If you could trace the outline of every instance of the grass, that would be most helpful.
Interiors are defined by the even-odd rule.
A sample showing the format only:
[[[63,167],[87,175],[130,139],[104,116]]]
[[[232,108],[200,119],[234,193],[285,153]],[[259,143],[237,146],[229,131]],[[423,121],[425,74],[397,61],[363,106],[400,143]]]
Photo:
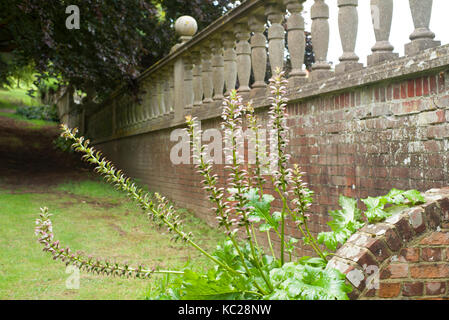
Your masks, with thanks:
[[[7,112],[7,110],[11,111],[16,109],[21,106],[36,106],[40,105],[38,98],[33,98],[27,95],[28,89],[24,88],[13,88],[15,89],[4,90],[0,90],[0,117],[7,117],[13,119],[17,122],[20,122],[19,125],[25,125],[29,129],[39,129],[43,128],[47,126],[53,126],[57,124],[51,121],[39,120],[33,119],[31,120],[24,117],[15,113]]]
[[[19,122],[19,125],[25,125],[29,129],[41,129],[48,126],[56,126],[57,124],[56,122],[43,120],[33,119],[27,119],[24,117],[20,115],[13,113],[1,112],[1,108],[0,110],[0,117],[7,117],[13,119],[17,122]]]
[[[39,105],[38,99],[31,97],[27,95],[28,89],[24,88],[13,88],[15,89],[3,90],[5,89],[0,90],[0,109],[15,109],[19,106],[35,106]]]
[[[105,183],[97,181],[84,181],[82,182],[68,182],[43,193],[10,192],[7,185],[0,185],[0,217],[2,224],[0,231],[0,299],[144,299],[148,294],[148,289],[157,287],[157,278],[150,280],[111,278],[81,272],[80,286],[78,290],[66,289],[65,284],[70,274],[66,274],[66,267],[61,261],[53,261],[48,253],[43,252],[34,235],[34,222],[38,215],[40,207],[47,206],[51,211],[55,236],[60,239],[63,246],[68,246],[75,251],[80,250],[97,257],[107,257],[120,262],[127,261],[133,265],[140,263],[150,267],[157,266],[179,270],[189,261],[194,262],[195,268],[204,268],[210,263],[195,251],[181,243],[173,243],[165,230],[154,227],[133,203],[129,202],[126,197]],[[210,251],[223,237],[203,222],[187,212],[182,211],[187,230],[192,230],[201,244]]]

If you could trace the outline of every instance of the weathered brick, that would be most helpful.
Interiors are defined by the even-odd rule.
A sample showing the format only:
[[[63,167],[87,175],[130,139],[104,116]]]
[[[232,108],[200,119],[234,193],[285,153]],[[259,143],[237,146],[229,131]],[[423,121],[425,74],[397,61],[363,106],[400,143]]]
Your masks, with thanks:
[[[424,279],[445,278],[449,277],[449,264],[443,264],[439,263],[441,264],[424,264],[412,265],[410,268],[410,273],[412,278],[417,279]]]
[[[409,223],[408,221],[409,220],[404,217],[402,217],[399,221],[394,224],[397,232],[401,239],[405,242],[409,241],[413,238],[414,234],[412,227]]]
[[[420,243],[422,245],[431,245],[438,246],[445,245],[449,245],[449,232],[432,232],[421,240]]]
[[[423,261],[427,261],[432,262],[441,261],[442,253],[442,252],[441,248],[432,248],[426,247],[421,249],[421,258]]]
[[[433,230],[437,228],[440,224],[441,209],[438,206],[436,202],[432,202],[434,203],[427,204],[423,206],[425,213],[425,218],[427,225],[430,230]]]
[[[365,226],[361,231],[371,234],[379,236],[383,236],[385,237],[385,241],[389,248],[393,251],[398,251],[402,246],[402,241],[396,232],[395,229],[390,226],[380,223],[378,224],[373,224]]]
[[[390,255],[390,253],[386,244],[383,239],[379,238],[373,241],[367,246],[368,250],[372,253],[378,262],[382,262],[387,259]]]
[[[403,296],[409,296],[407,297],[414,296],[422,296],[424,291],[424,284],[421,282],[407,282],[402,284],[402,292]]]
[[[424,211],[422,208],[413,208],[415,209],[411,209],[408,213],[409,217],[409,221],[416,234],[420,234],[424,232],[426,229],[426,225],[423,217]]]
[[[391,279],[406,278],[408,277],[409,269],[409,265],[404,263],[405,264],[391,264],[381,271],[380,276],[381,279]]]
[[[438,111],[434,111],[424,112],[420,113],[418,117],[418,124],[422,126],[425,125],[435,124],[442,123],[446,122],[445,110],[436,110]]]
[[[381,282],[379,288],[378,296],[381,298],[393,298],[398,297],[401,291],[401,283],[389,283]]]
[[[407,261],[408,262],[418,262],[419,260],[419,248],[402,248],[400,252],[400,257],[402,257],[401,261],[403,262]]]
[[[425,294],[428,295],[441,295],[446,293],[446,282],[426,282],[425,287]]]

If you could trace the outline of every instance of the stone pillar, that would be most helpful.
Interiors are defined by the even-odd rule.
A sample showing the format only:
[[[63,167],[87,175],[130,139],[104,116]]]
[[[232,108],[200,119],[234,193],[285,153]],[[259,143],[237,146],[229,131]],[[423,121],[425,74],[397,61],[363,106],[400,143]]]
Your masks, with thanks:
[[[288,33],[287,37],[288,45],[292,67],[289,80],[293,82],[294,85],[305,81],[307,73],[305,72],[303,68],[305,52],[305,23],[302,15],[303,7],[303,3],[307,0],[283,0],[286,6],[291,15],[287,18],[287,27]]]
[[[409,0],[409,3],[415,28],[414,32],[410,35],[410,39],[412,42],[405,45],[405,55],[415,55],[421,52],[426,49],[436,47],[441,45],[441,41],[434,41],[435,35],[429,28],[431,18],[431,14],[432,10],[433,0]]]
[[[285,31],[282,23],[284,15],[284,11],[280,4],[276,1],[271,1],[267,4],[265,13],[271,25],[268,29],[268,40],[269,44],[268,46],[269,58],[272,74],[274,75],[277,68],[283,70],[284,66],[285,35]]]
[[[250,17],[248,22],[250,31],[253,32],[250,43],[251,45],[251,61],[252,69],[255,81],[252,87],[255,88],[265,88],[266,86],[265,79],[267,64],[266,38],[264,34],[265,28],[265,17],[263,16],[254,14]]]
[[[183,59],[184,67],[184,109],[187,110],[191,110],[193,107],[193,101],[194,97],[193,92],[193,76],[192,71],[193,67],[192,60],[191,56],[188,55],[184,55],[182,59]]]
[[[203,97],[202,76],[201,60],[201,56],[199,51],[192,51],[192,60],[194,64],[193,71],[193,85],[194,101],[193,106],[196,107],[200,107],[202,104]]]
[[[399,55],[397,53],[393,53],[394,48],[389,41],[392,20],[393,8],[393,0],[371,0],[371,8],[372,20],[376,39],[376,43],[372,49],[373,54],[367,57],[367,62],[368,66],[376,65],[384,61],[396,59]]]
[[[174,116],[176,120],[182,120],[184,116],[185,112],[185,103],[186,99],[184,96],[185,92],[184,81],[185,83],[185,78],[184,74],[185,70],[183,58],[179,57],[174,64]],[[191,39],[195,34],[198,28],[196,21],[192,17],[186,16],[182,16],[176,20],[175,24],[175,28],[176,32],[180,35],[181,43],[176,45],[172,48],[172,52],[177,50],[183,44]]]
[[[237,65],[237,75],[239,83],[239,87],[238,91],[243,93],[250,91],[249,83],[251,71],[251,49],[250,45],[248,41],[250,38],[250,33],[248,29],[248,22],[244,20],[236,24],[235,31],[236,36],[237,44],[236,42]]]
[[[335,71],[338,73],[342,73],[363,68],[363,64],[359,63],[358,64],[359,58],[355,53],[355,49],[358,30],[358,11],[357,13],[358,0],[338,0],[339,14],[339,30],[343,51],[343,55],[339,58],[340,62],[336,67]]]
[[[213,90],[212,73],[211,50],[208,42],[203,44],[201,49],[202,65],[202,83],[204,98],[203,103],[205,104],[213,102]]]
[[[211,41],[212,55],[213,83],[214,92],[213,101],[221,101],[224,97],[223,93],[224,89],[224,67],[223,48],[221,38],[216,38]]]
[[[225,95],[229,95],[231,90],[235,89],[236,85],[237,75],[237,70],[235,44],[235,39],[233,34],[229,32],[225,32],[222,37],[224,48],[224,74],[225,84],[226,90]]]
[[[327,60],[329,44],[329,32],[330,34],[328,18],[329,20],[329,8],[324,0],[315,0],[315,2],[311,9],[312,27],[312,38],[316,61],[312,68],[311,79],[313,81],[329,77],[333,74],[330,72],[331,67]]]

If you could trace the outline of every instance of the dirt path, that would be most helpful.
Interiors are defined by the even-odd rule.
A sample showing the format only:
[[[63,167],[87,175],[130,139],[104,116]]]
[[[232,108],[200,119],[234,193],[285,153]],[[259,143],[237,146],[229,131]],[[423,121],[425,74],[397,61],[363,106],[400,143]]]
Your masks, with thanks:
[[[55,149],[53,142],[58,136],[60,131],[57,125],[43,127],[38,129],[28,125],[26,122],[0,116],[0,183],[7,184],[9,188],[15,188],[32,192],[35,191],[44,191],[50,187],[69,179],[72,180],[77,180],[89,178],[89,174],[90,169],[80,159],[79,154],[71,154]]]

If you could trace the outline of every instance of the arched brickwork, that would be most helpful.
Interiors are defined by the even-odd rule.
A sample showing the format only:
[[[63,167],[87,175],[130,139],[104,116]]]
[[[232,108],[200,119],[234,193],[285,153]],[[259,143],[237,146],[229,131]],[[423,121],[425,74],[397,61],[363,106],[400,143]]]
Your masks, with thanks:
[[[353,291],[350,296],[351,299],[449,299],[449,188],[428,190],[425,194],[427,202],[423,205],[407,209],[389,218],[383,223],[367,225],[351,237],[345,245],[340,248],[328,265],[336,268],[347,275],[348,282],[353,286]]]

